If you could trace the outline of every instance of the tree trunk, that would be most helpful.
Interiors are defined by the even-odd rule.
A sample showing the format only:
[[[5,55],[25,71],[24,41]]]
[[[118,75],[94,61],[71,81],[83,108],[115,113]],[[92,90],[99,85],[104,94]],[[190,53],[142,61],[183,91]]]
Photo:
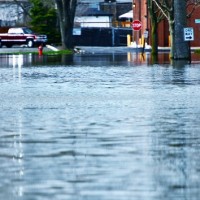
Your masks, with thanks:
[[[170,58],[172,58],[173,60],[174,56],[174,51],[175,47],[174,40],[174,23],[172,19],[167,23],[169,23],[169,27],[170,37],[170,47],[171,45],[170,54]]]
[[[55,1],[57,8],[59,20],[60,26],[61,36],[62,44],[62,48],[65,49],[73,49],[74,46],[73,41],[73,31],[74,19],[76,8],[77,0],[55,0]]]
[[[152,17],[151,24],[152,27],[151,28],[151,33],[152,47],[152,55],[156,56],[157,54],[158,56],[158,36],[157,29],[158,27],[157,20],[154,20]]]
[[[158,31],[157,33],[158,29],[158,21],[157,14],[155,10],[155,4],[151,1],[153,0],[148,0],[147,2],[148,6],[148,10],[150,15],[151,25],[151,43],[152,49],[151,53],[153,57],[153,60],[156,61],[157,61],[158,53]]]
[[[190,54],[188,44],[188,42],[184,41],[184,29],[187,25],[186,2],[185,0],[174,0],[174,20],[175,24],[174,28],[174,32],[173,51],[173,59],[187,59],[187,61],[190,57]]]

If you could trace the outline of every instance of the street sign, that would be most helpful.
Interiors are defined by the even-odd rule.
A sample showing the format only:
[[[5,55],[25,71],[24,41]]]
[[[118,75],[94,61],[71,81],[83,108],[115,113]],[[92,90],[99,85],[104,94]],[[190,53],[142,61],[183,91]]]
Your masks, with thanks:
[[[185,28],[184,29],[184,41],[193,41],[194,39],[194,32],[193,28],[189,27]]]
[[[73,35],[81,35],[81,28],[73,28]]]
[[[195,19],[195,23],[199,24],[200,23],[200,19]]]
[[[135,31],[139,31],[141,29],[142,25],[141,21],[137,20],[134,20],[132,23],[132,29]]]
[[[144,35],[143,33],[145,39],[149,38],[148,37],[148,31],[144,31]]]

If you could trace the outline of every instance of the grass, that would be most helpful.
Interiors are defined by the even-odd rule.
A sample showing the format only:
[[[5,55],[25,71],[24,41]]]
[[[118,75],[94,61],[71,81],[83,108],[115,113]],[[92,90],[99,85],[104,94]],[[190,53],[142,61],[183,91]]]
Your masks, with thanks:
[[[71,50],[61,50],[57,51],[44,51],[43,54],[46,55],[69,55],[73,54],[73,51]]]
[[[73,51],[71,50],[60,50],[58,51],[43,51],[43,55],[69,55],[73,54]],[[38,53],[38,51],[21,51],[17,52],[7,52],[3,53],[5,52],[0,53],[0,54],[13,55],[25,55],[30,54],[37,55]]]

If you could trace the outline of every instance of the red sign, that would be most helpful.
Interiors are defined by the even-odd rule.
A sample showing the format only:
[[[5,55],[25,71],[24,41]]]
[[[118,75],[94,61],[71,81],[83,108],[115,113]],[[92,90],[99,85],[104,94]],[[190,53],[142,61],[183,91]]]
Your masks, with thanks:
[[[135,31],[139,31],[141,29],[142,25],[141,21],[137,20],[134,20],[132,23],[132,29]]]

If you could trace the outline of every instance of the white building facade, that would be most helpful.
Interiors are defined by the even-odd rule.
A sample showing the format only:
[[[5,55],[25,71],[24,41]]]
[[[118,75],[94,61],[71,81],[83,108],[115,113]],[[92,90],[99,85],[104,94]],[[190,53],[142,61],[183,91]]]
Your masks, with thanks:
[[[20,5],[20,4],[24,4],[24,6],[28,6],[28,4],[29,4],[27,0],[22,0],[17,2],[19,3],[16,3],[12,0],[0,0],[0,27],[7,26],[13,26],[23,24],[26,22],[26,17],[22,8]]]

